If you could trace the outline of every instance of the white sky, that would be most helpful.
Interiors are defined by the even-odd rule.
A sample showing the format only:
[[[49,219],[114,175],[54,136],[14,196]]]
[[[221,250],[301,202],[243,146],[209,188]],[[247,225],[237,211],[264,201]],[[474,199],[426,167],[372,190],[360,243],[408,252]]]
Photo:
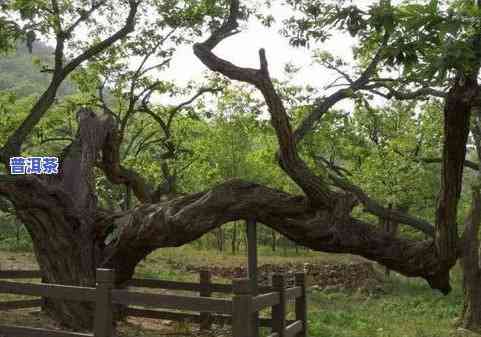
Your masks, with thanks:
[[[310,85],[320,90],[340,76],[318,65],[313,65],[311,57],[313,51],[305,48],[294,48],[289,45],[288,39],[280,35],[279,30],[281,28],[283,19],[288,18],[292,13],[282,0],[273,0],[271,12],[276,21],[270,28],[264,26],[253,18],[247,24],[240,33],[225,40],[215,48],[214,52],[219,56],[239,66],[258,68],[259,64],[258,50],[263,47],[266,51],[271,76],[281,80],[286,79],[284,68],[285,64],[291,63],[301,70],[291,79],[291,83],[299,85]],[[197,58],[193,53],[192,46],[185,45],[178,48],[173,57],[170,68],[159,73],[159,77],[166,80],[174,80],[181,86],[192,80],[201,81],[209,71]],[[321,45],[315,46],[342,58],[349,63],[352,59],[352,48],[355,42],[348,34],[341,34],[333,31],[333,37]],[[378,1],[374,0],[350,0],[360,7],[365,8]],[[335,107],[350,109],[353,104],[345,100]],[[161,103],[173,102],[168,98],[162,98],[153,96],[154,101]],[[132,66],[138,65],[138,60],[132,60]],[[81,26],[78,31],[82,34]],[[155,59],[148,63],[155,63]],[[243,0],[247,2],[256,0]],[[207,35],[200,38],[205,39]]]
[[[315,70],[311,65],[311,52],[303,48],[297,49],[290,46],[287,39],[278,33],[282,19],[287,17],[290,13],[278,3],[273,6],[271,12],[277,22],[270,29],[251,19],[247,26],[238,34],[227,39],[217,46],[214,51],[219,56],[239,66],[258,68],[259,64],[258,49],[265,48],[269,64],[270,72],[273,77],[282,79],[284,74],[283,70],[286,63],[291,62],[297,66],[302,66],[302,70],[295,80],[299,83],[310,84],[317,87],[323,84],[327,84],[325,73],[319,66]],[[184,81],[202,78],[202,72],[207,69],[193,54],[191,46],[183,46],[176,52],[170,69],[162,74],[169,78]],[[347,60],[352,58],[351,48],[354,41],[347,36],[336,36],[336,38],[321,46],[336,55],[341,56]],[[363,0],[362,2],[370,3],[372,0]]]
[[[260,48],[265,48],[271,76],[278,79],[286,79],[284,68],[285,64],[290,62],[301,69],[291,80],[295,85],[309,85],[321,89],[340,76],[318,65],[313,65],[311,56],[313,50],[308,50],[304,48],[294,48],[289,45],[288,39],[280,35],[279,31],[283,19],[287,18],[291,13],[285,5],[279,0],[274,0],[275,4],[272,5],[271,13],[277,22],[268,28],[255,20],[250,20],[247,26],[240,33],[225,40],[215,48],[214,52],[219,56],[239,66],[258,68],[259,64],[258,52]],[[163,71],[161,75],[164,79],[176,80],[181,84],[191,80],[201,80],[208,69],[194,56],[191,46],[183,46],[177,50],[171,62],[171,66],[167,71]],[[355,44],[355,40],[348,35],[335,32],[332,38],[321,45],[317,46],[348,62],[352,61],[352,48]],[[370,0],[355,0],[355,4],[361,7],[367,7],[376,1]],[[352,103],[345,100],[335,107],[347,109],[352,108]]]

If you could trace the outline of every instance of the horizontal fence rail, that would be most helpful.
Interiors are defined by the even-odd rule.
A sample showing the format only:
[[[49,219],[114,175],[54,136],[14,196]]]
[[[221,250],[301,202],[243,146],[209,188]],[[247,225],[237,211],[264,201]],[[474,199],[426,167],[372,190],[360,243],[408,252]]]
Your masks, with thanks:
[[[84,302],[88,301],[92,302],[95,301],[95,288],[72,286],[52,284],[17,283],[8,281],[0,281],[0,293],[8,293],[21,295],[25,295],[47,297],[58,299],[78,301]]]
[[[0,310],[14,310],[30,308],[36,308],[42,306],[42,299],[31,299],[27,300],[18,300],[4,301],[0,302]],[[33,279],[42,277],[39,270],[0,270],[0,279]]]
[[[214,298],[202,297],[185,296],[169,295],[149,294],[134,292],[123,290],[112,290],[112,301],[118,304],[147,306],[168,309],[174,309],[192,311],[202,311],[228,314],[232,313],[232,301],[228,300]]]
[[[18,309],[31,308],[40,307],[42,303],[42,299],[35,299],[33,300],[22,300],[14,301],[0,302],[0,310],[14,310]]]
[[[294,288],[290,288],[286,289],[285,293],[286,299],[293,299],[298,298],[302,296],[302,288],[300,287],[292,287]]]
[[[127,316],[136,317],[148,318],[155,319],[169,320],[179,322],[187,322],[200,323],[200,314],[184,313],[173,312],[156,310],[142,309],[129,307],[124,311]],[[229,315],[224,317],[230,317]]]
[[[44,329],[14,326],[10,326],[0,325],[0,336],[5,337],[94,337],[94,335],[90,334],[60,331]]]
[[[174,290],[197,291],[203,290],[204,287],[201,284],[192,282],[180,282],[170,281],[151,279],[140,279],[136,278],[127,282],[127,286],[132,287],[156,288],[163,289]]]
[[[233,288],[231,284],[224,284],[214,283],[202,284],[191,282],[181,282],[169,281],[153,279],[145,279],[133,278],[125,284],[130,287],[135,287],[154,288],[170,290],[179,290],[200,292],[201,291],[208,291],[216,293],[233,293]],[[272,287],[268,286],[259,286],[258,288],[260,293],[266,293],[272,291]]]
[[[270,292],[272,293],[263,294],[258,296],[253,299],[253,311],[257,312],[269,307],[271,307],[274,305],[278,304],[280,300],[279,294],[276,292]]]
[[[144,309],[134,308],[130,307],[125,310],[125,312],[128,316],[135,317],[140,317],[147,318],[168,320],[180,322],[191,322],[196,324],[200,323],[202,318],[200,314],[192,313],[182,313],[165,311]],[[213,323],[224,324],[230,325],[232,321],[232,317],[229,315],[212,314],[210,317]]]
[[[303,322],[299,320],[291,324],[286,327],[284,336],[287,337],[296,337],[303,329]]]
[[[201,323],[201,318],[199,314],[191,313],[181,313],[157,310],[144,309],[138,308],[129,307],[125,309],[126,316],[147,318],[156,319],[169,320],[179,322],[189,322],[197,324]],[[232,325],[232,316],[230,315],[213,314],[210,316],[212,323],[215,323],[225,325]],[[259,326],[268,328],[272,328],[272,320],[269,318],[259,318]],[[287,325],[292,323],[295,321],[288,320]]]
[[[41,277],[40,271],[36,270],[3,270],[1,271],[0,272],[0,279],[27,279],[31,278],[32,279]]]

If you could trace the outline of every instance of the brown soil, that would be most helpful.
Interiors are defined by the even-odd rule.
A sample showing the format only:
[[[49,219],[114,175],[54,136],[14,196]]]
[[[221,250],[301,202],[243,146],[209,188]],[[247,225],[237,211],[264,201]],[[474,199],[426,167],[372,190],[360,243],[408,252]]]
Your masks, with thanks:
[[[26,253],[8,252],[0,251],[0,270],[33,270],[38,269],[38,265],[37,265],[35,257],[33,253]]]

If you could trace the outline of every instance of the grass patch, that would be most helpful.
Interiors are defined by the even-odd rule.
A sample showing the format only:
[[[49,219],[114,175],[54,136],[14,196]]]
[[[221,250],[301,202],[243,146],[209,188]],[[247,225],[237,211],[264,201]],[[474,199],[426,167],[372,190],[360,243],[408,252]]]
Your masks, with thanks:
[[[163,261],[172,261],[184,265],[195,265],[208,267],[211,266],[227,266],[231,267],[240,266],[245,266],[247,263],[247,255],[245,251],[234,255],[229,252],[220,252],[216,250],[201,250],[192,245],[185,245],[185,246],[173,248],[164,248],[156,250],[147,257],[146,261],[149,263],[160,263]],[[258,261],[259,265],[266,264],[281,264],[301,262],[305,263],[322,261],[326,263],[349,263],[359,261],[363,261],[363,259],[356,256],[345,254],[335,254],[321,253],[308,250],[300,250],[297,254],[294,249],[289,249],[284,254],[279,256],[273,254],[269,247],[259,247],[258,254]]]
[[[457,269],[455,270],[454,289],[450,295],[446,296],[432,290],[423,280],[410,280],[394,275],[385,288],[386,293],[374,296],[363,296],[356,293],[326,293],[315,291],[309,292],[309,332],[312,337],[441,337],[453,336],[455,332],[455,322],[462,308],[462,297]]]
[[[31,239],[27,236],[22,236],[19,238],[11,237],[3,238],[0,242],[0,251],[17,252],[28,252],[32,251],[33,247],[33,245]]]

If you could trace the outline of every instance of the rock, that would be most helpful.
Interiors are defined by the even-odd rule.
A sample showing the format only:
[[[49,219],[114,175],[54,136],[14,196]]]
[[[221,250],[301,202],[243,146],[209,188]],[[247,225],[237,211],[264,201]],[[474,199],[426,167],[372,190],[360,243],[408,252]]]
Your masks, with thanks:
[[[342,289],[355,291],[359,289],[364,292],[370,293],[375,292],[382,292],[383,276],[375,270],[372,263],[368,262],[356,262],[358,263],[340,264],[335,265],[323,263],[289,263],[281,265],[266,264],[259,266],[258,271],[259,284],[264,285],[269,285],[273,274],[278,273],[283,273],[286,277],[286,284],[290,287],[294,285],[294,274],[297,272],[306,272],[306,278],[309,286],[315,289],[328,289],[328,291],[339,291]],[[225,267],[211,266],[207,268],[204,266],[182,265],[176,263],[175,268],[181,270],[196,273],[203,269],[209,269],[214,276],[230,279],[243,277],[247,276],[247,268],[243,266],[239,267]]]
[[[335,285],[329,285],[331,286],[327,286],[322,289],[323,292],[328,294],[331,293],[335,293],[340,291],[340,287]]]

